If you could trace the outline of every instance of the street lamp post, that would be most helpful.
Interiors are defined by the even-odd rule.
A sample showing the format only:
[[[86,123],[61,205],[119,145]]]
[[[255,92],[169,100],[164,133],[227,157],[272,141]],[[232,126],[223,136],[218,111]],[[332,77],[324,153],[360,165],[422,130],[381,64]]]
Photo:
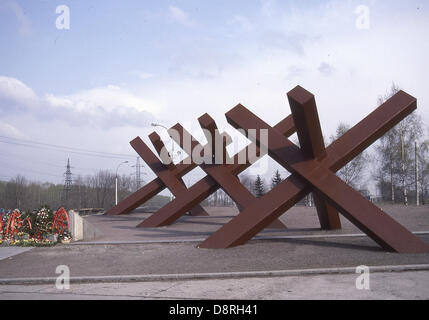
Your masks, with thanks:
[[[118,171],[119,167],[123,164],[128,163],[128,161],[125,161],[121,163],[117,166],[116,170],[115,179],[115,205],[119,204],[118,203]]]

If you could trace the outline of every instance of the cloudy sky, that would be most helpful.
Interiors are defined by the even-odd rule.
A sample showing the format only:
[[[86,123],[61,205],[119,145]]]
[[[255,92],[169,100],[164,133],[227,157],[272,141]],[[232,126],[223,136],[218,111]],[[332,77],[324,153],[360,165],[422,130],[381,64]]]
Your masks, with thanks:
[[[324,135],[329,138],[340,121],[353,125],[375,108],[378,96],[385,94],[394,82],[406,91],[418,98],[420,113],[429,124],[429,93],[427,89],[429,64],[429,6],[426,1],[328,1],[244,0],[226,1],[192,0],[176,1],[106,0],[102,1],[0,0],[0,179],[7,180],[20,172],[32,180],[62,182],[66,161],[70,158],[74,174],[90,174],[99,169],[115,170],[120,161],[129,160],[130,164],[121,166],[120,174],[133,174],[136,155],[128,142],[139,135],[147,141],[147,135],[153,131],[152,121],[170,127],[179,121],[198,137],[202,137],[196,118],[208,111],[220,126],[239,139],[225,119],[223,114],[240,102],[272,125],[290,113],[285,93],[299,84],[316,95]],[[56,13],[58,5],[66,5],[70,11],[70,29],[57,29],[57,21],[63,12]],[[157,128],[163,138],[169,138],[162,128]],[[153,176],[146,167],[146,180]]]

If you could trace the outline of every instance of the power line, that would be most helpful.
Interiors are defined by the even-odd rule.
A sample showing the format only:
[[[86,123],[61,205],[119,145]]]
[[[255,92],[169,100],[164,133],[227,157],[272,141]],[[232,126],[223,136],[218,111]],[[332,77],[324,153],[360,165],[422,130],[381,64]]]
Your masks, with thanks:
[[[0,157],[6,157],[10,155],[15,156],[16,156],[19,161],[24,161],[27,163],[32,163],[36,162],[46,166],[64,169],[64,166],[59,165],[31,158],[22,158],[22,157],[12,153],[8,152],[7,154],[0,153]],[[2,161],[0,161],[0,163],[3,163],[5,167],[6,166],[12,169],[14,169],[20,171],[30,171],[33,173],[42,174],[40,175],[45,174],[57,177],[61,177],[58,175],[54,175],[46,173],[38,172],[33,171],[35,170],[30,170],[26,168],[24,170],[20,165],[19,168],[13,167],[10,166],[10,164]],[[77,171],[88,171],[92,173],[97,172],[104,169],[100,168],[91,168],[75,167],[73,166],[72,168]],[[83,176],[87,174],[88,173],[78,173],[77,176]],[[111,169],[107,168],[103,170],[109,170]],[[8,176],[10,178],[14,178],[9,176]],[[133,176],[136,174],[132,174]]]
[[[80,151],[87,152],[96,153],[114,156],[120,156],[135,157],[132,155],[124,154],[107,152],[101,151],[97,151],[86,149],[71,147],[64,146],[52,144],[30,140],[26,140],[14,138],[13,137],[3,136],[0,135],[0,138],[3,138],[27,143],[34,144],[42,145],[51,147],[67,149]]]
[[[2,162],[2,166],[5,167],[19,171],[25,171],[27,172],[36,174],[41,175],[46,175],[54,177],[63,177],[59,175],[54,175],[50,173],[45,173],[38,171],[37,171],[30,169],[17,167],[13,167],[8,164],[1,161],[0,162],[1,164]]]
[[[11,156],[16,157],[16,159],[14,159],[15,162],[17,158],[20,162],[21,161],[24,160],[24,161],[33,163],[36,162],[47,166],[60,168],[64,168],[64,166],[62,166],[55,164],[47,162],[32,158],[25,158],[19,155],[12,153],[8,151],[7,153],[0,153],[0,157],[6,157]],[[98,169],[92,168],[72,167],[76,170],[81,171],[95,171],[100,169]]]
[[[87,156],[98,157],[112,159],[130,159],[127,157],[122,157],[106,156],[102,155],[92,154],[81,152],[73,151],[61,150],[57,150],[50,148],[38,146],[31,145],[19,143],[10,142],[6,141],[1,141],[0,139],[0,143],[4,143],[9,144],[22,146],[34,148],[39,149],[45,149],[53,151],[57,151],[62,152],[76,154]]]
[[[7,139],[10,141],[0,140],[0,143],[4,143],[8,144],[34,148],[40,149],[40,148],[44,149],[83,155],[96,157],[100,157],[112,159],[124,159],[133,158],[136,156],[125,154],[113,153],[83,149],[50,144],[35,141],[18,139],[10,137],[4,136],[0,136],[1,139]]]

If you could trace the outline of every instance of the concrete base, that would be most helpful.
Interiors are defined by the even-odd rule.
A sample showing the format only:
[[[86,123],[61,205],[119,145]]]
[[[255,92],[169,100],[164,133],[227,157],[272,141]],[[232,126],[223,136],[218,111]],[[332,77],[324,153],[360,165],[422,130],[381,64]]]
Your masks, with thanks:
[[[82,217],[75,211],[71,210],[69,213],[70,231],[72,235],[73,241],[80,241],[84,240],[87,241],[91,240],[95,240],[102,237],[103,233],[99,230],[84,217]]]

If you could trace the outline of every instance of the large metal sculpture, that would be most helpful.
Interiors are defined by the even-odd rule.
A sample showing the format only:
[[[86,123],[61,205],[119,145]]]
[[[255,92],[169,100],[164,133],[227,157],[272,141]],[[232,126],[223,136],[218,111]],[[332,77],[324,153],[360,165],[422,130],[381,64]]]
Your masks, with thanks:
[[[199,203],[220,188],[224,189],[238,205],[239,209],[242,209],[256,199],[244,186],[240,184],[238,178],[234,176],[249,166],[243,167],[239,170],[233,166],[226,170],[227,173],[226,178],[215,179],[220,177],[217,173],[220,168],[213,174],[215,178],[209,181],[210,186],[210,190],[203,191],[203,197],[194,197],[186,187],[181,177],[198,166],[192,161],[191,157],[184,160],[178,165],[174,164],[158,134],[152,133],[149,137],[159,155],[161,160],[157,157],[143,141],[139,136],[130,143],[135,150],[158,177],[153,181],[108,211],[105,215],[116,215],[129,213],[143,203],[147,201],[166,187],[178,198],[186,197],[188,205],[182,210],[168,211],[167,215],[163,215],[161,210],[145,220],[139,227],[157,227],[169,225],[189,211],[194,216],[208,215]],[[268,227],[271,228],[283,229],[287,227],[279,220],[275,219]],[[225,141],[224,148],[231,142],[231,138],[225,133],[221,136]],[[204,183],[204,179],[197,183],[197,187]],[[214,142],[210,140],[209,145],[214,147]]]
[[[249,153],[249,146],[230,159],[225,148],[229,142],[227,136],[220,137],[215,123],[206,113],[199,120],[201,127],[210,133],[209,144],[213,151],[213,157],[220,157],[214,145],[215,137],[222,142],[222,164],[210,162],[201,164],[201,168],[207,173],[205,177],[188,189],[182,189],[175,199],[137,226],[142,227],[156,227],[168,225],[193,208],[213,192],[220,188],[233,197],[241,212],[198,246],[204,248],[226,248],[244,244],[262,230],[267,227],[310,192],[314,195],[318,216],[322,229],[331,230],[341,228],[338,211],[361,230],[386,250],[401,253],[416,253],[429,252],[429,246],[368,200],[337,177],[335,173],[394,126],[417,108],[416,99],[404,92],[400,91],[325,149],[314,96],[309,92],[299,86],[288,93],[288,97],[292,114],[273,128],[240,104],[226,114],[227,120],[234,127],[245,131],[258,151],[262,146],[267,149],[270,156],[291,173],[288,178],[258,200],[249,193],[236,176],[250,166],[252,162]],[[179,178],[197,166],[191,157],[189,164],[182,163],[172,169],[172,173],[161,179],[158,160],[149,157],[150,151],[144,150],[141,140],[137,139],[142,148],[135,147],[136,139],[131,143],[159,177],[107,213],[109,214],[125,213],[145,200],[148,196],[161,191],[166,185],[181,184]],[[203,149],[181,125],[178,124],[171,129],[179,135],[171,135],[188,154],[192,155],[195,148]],[[298,147],[287,138],[296,131],[301,147]],[[264,130],[268,133],[268,139],[264,141],[258,133]],[[243,165],[237,160],[244,156],[246,161]],[[151,137],[152,142],[159,141],[158,137]],[[188,140],[193,142],[189,145],[183,142]]]
[[[162,191],[167,188],[176,196],[186,191],[187,189],[182,179],[182,177],[197,167],[193,164],[188,164],[184,161],[177,165],[173,163],[169,155],[162,154],[162,151],[165,147],[159,136],[153,132],[149,137],[158,153],[161,157],[163,162],[158,159],[140,137],[135,138],[130,143],[135,150],[146,162],[158,177],[118,204],[106,212],[106,215],[123,215],[128,214],[149,200]],[[208,216],[208,213],[198,204],[189,210],[191,215],[198,216]],[[167,166],[163,163],[168,163]]]

